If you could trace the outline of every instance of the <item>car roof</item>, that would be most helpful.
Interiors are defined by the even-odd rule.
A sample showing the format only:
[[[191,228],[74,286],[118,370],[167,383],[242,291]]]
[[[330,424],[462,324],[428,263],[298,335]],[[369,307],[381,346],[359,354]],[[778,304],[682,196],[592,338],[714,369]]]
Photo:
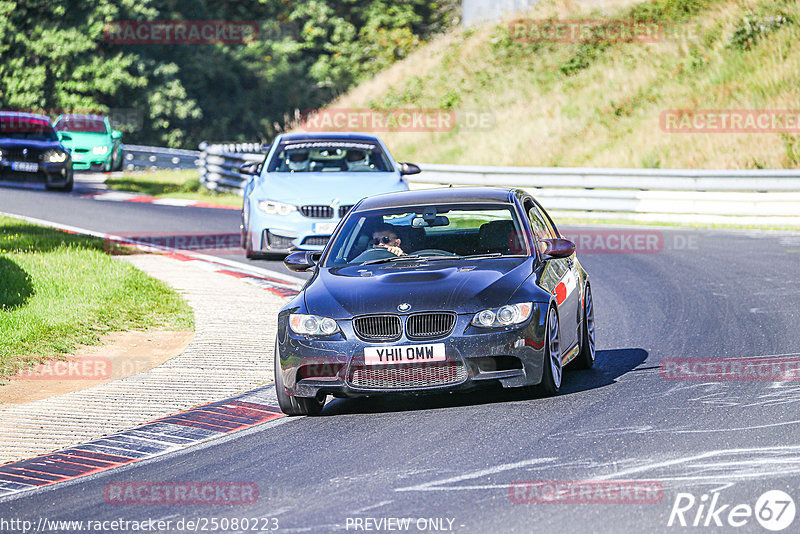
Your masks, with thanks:
[[[44,120],[49,123],[50,121],[49,117],[39,114],[26,112],[10,111],[0,111],[0,116],[4,117],[25,118]]]
[[[389,193],[366,198],[358,206],[357,211],[388,208],[453,203],[512,203],[512,198],[518,193],[515,189],[492,187],[449,187]]]
[[[306,132],[301,133],[287,133],[281,135],[281,140],[284,141],[310,140],[321,139],[329,140],[333,139],[350,140],[364,140],[373,142],[378,141],[378,137],[370,134],[355,132],[316,132],[312,133]]]
[[[105,120],[105,116],[101,115],[91,114],[87,114],[72,113],[68,114],[63,114],[58,118],[78,118],[98,120]]]

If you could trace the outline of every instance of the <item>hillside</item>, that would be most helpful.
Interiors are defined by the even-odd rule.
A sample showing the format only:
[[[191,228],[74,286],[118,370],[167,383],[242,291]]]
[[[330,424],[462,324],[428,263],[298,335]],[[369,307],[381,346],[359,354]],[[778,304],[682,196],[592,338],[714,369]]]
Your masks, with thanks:
[[[800,4],[793,1],[658,0],[640,3],[623,2],[607,3],[589,10],[576,3],[545,1],[524,16],[529,19],[627,21],[657,23],[665,35],[654,42],[537,42],[513,37],[511,21],[449,32],[338,99],[329,108],[370,108],[378,110],[421,108],[478,112],[491,117],[495,127],[471,129],[461,121],[452,130],[440,132],[381,132],[397,159],[420,162],[501,165],[692,168],[788,168],[800,166],[800,123],[789,133],[666,132],[659,118],[669,110],[800,110]]]

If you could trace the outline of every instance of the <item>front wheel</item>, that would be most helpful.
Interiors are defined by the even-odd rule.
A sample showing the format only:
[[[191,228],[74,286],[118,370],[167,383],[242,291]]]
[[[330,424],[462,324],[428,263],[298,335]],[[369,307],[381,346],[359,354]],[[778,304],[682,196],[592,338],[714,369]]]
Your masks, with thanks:
[[[288,395],[284,385],[282,371],[280,364],[280,357],[278,349],[277,338],[276,340],[274,353],[275,371],[275,388],[279,406],[284,413],[290,416],[306,415],[315,416],[320,414],[324,405],[324,400],[321,401],[315,398],[297,397]]]
[[[589,369],[594,365],[596,356],[595,339],[595,326],[593,302],[590,286],[587,284],[585,291],[583,311],[583,326],[581,329],[581,347],[578,356],[571,362],[570,366],[576,369]]]
[[[542,376],[542,380],[538,387],[538,391],[545,396],[551,396],[555,395],[559,392],[561,385],[563,372],[561,358],[560,341],[559,320],[555,307],[550,307],[548,312],[545,336],[545,348],[544,367]]]

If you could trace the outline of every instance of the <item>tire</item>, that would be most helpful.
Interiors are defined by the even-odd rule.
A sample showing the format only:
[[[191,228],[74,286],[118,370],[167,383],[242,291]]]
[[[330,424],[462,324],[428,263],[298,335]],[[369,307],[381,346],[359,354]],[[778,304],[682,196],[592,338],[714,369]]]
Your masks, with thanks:
[[[585,290],[581,334],[581,347],[578,356],[567,366],[572,369],[589,369],[594,365],[596,356],[595,339],[595,330],[593,300],[590,287],[587,283]]]
[[[276,394],[280,408],[286,415],[293,416],[306,415],[311,416],[315,416],[320,414],[324,405],[324,399],[320,401],[316,398],[298,397],[287,395],[284,384],[280,364],[280,358],[276,339],[274,354],[275,370],[275,382]]]
[[[70,173],[68,181],[62,186],[57,186],[45,185],[46,189],[50,191],[69,192],[73,191],[74,185],[74,174]]]
[[[116,164],[112,166],[112,171],[121,171],[122,169],[124,158],[124,154],[122,150],[120,150],[118,154]]]
[[[537,392],[544,396],[552,396],[559,393],[561,386],[563,374],[563,369],[561,364],[560,335],[558,316],[555,307],[551,306],[548,311],[547,323],[545,333],[545,357],[541,383],[537,386]]]

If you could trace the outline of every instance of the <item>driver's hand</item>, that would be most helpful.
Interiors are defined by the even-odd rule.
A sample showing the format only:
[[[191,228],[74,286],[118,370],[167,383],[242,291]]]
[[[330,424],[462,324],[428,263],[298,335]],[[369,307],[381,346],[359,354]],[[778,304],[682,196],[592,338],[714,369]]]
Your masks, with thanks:
[[[380,248],[384,248],[393,254],[397,256],[401,256],[405,255],[405,254],[401,248],[396,246],[391,246],[380,244],[382,245],[379,245]]]

